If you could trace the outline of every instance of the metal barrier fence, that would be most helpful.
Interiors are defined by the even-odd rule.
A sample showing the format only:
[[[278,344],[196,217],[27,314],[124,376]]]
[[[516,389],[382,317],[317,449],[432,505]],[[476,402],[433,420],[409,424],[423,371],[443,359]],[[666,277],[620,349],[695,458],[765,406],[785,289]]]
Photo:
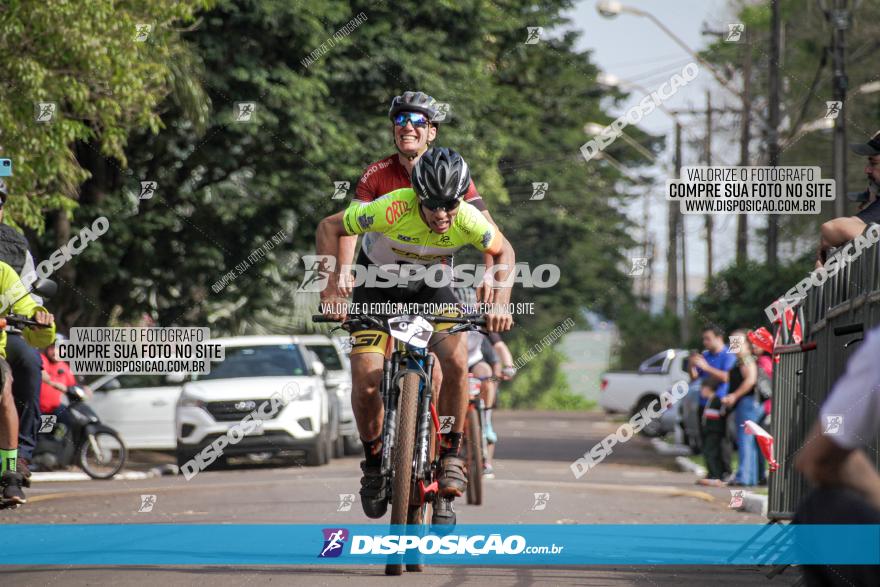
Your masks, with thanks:
[[[795,344],[785,324],[781,325],[782,331],[781,344],[776,347],[780,359],[774,370],[774,389],[771,419],[771,432],[775,441],[775,456],[780,465],[778,470],[769,475],[768,518],[772,520],[790,519],[809,489],[806,480],[793,468],[797,454],[818,419],[819,410],[836,380],[843,374],[848,360],[858,347],[861,336],[845,326],[863,324],[865,333],[880,322],[880,257],[877,245],[863,250],[862,254],[822,285],[811,289],[796,311],[803,333],[803,343]],[[868,455],[880,466],[880,433],[869,444]],[[851,332],[844,335],[841,330]]]

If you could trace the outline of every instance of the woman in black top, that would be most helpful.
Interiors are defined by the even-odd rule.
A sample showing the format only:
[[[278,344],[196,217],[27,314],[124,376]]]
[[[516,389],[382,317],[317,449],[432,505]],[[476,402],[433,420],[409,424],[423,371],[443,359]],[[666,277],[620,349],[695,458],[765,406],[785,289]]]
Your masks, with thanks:
[[[737,435],[739,462],[735,477],[731,485],[738,486],[753,486],[758,484],[758,448],[754,436],[746,433],[744,425],[747,420],[757,421],[760,417],[760,405],[757,400],[755,390],[757,379],[757,365],[744,331],[739,330],[731,334],[731,340],[739,342],[736,363],[729,376],[729,392],[722,400],[722,404],[734,412]]]

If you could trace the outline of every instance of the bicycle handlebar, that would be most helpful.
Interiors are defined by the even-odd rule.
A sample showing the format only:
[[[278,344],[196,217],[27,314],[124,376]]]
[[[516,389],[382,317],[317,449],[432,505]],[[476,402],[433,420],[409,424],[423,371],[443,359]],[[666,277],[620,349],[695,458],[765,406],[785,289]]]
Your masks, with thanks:
[[[49,325],[39,323],[33,320],[20,315],[11,314],[4,317],[0,317],[0,330],[10,326],[17,328],[23,328],[27,327],[34,328],[47,328]]]
[[[430,322],[439,322],[459,324],[472,324],[478,326],[487,326],[486,317],[482,315],[478,316],[450,317],[415,314]],[[399,315],[363,314],[351,314],[343,321],[329,318],[321,314],[314,314],[312,317],[314,323],[332,323],[347,322],[351,320],[366,319],[373,321],[395,317]]]

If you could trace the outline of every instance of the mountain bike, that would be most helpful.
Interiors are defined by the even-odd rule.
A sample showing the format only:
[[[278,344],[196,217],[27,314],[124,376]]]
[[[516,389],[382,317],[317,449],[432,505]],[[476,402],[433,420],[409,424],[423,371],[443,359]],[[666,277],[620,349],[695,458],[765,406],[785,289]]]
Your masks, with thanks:
[[[366,327],[384,331],[390,335],[384,363],[380,389],[385,409],[383,426],[381,472],[390,482],[391,525],[412,525],[425,526],[430,518],[429,508],[439,496],[438,480],[441,471],[439,449],[442,437],[432,384],[432,374],[436,358],[429,352],[429,343],[434,330],[433,323],[451,323],[457,325],[442,333],[452,334],[486,325],[483,316],[469,316],[457,318],[426,315],[402,315],[398,316],[353,314],[342,324],[349,331]],[[403,570],[402,558],[398,557],[386,564],[386,575],[400,575]],[[422,564],[406,564],[406,570],[416,572],[422,571]],[[314,315],[313,322],[336,322],[321,315]]]

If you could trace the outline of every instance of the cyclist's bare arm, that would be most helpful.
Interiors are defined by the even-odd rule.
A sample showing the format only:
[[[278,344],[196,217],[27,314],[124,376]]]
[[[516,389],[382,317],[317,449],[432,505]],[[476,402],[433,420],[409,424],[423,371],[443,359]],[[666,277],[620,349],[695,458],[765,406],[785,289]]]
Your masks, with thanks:
[[[499,367],[506,369],[512,369],[514,366],[514,360],[508,347],[504,341],[501,340],[493,345],[493,347],[499,360],[498,363]],[[506,380],[512,379],[511,375],[502,377]]]
[[[352,294],[351,279],[350,272],[341,270],[344,267],[352,265],[357,244],[357,235],[348,236],[347,234],[339,238],[338,247],[338,263],[340,270],[337,286],[336,296],[341,297],[346,297]],[[335,218],[341,224],[344,213],[343,209],[330,217]]]
[[[342,237],[349,237],[343,226],[342,214],[338,213],[324,218],[319,224],[316,233],[316,254],[330,256],[336,260],[336,266],[332,268],[326,265],[321,268],[322,274],[325,270],[328,274],[328,281],[326,286],[320,293],[321,303],[340,303],[344,301],[338,294],[339,272],[341,268],[339,261]],[[321,312],[330,319],[343,320],[346,316],[327,309]]]
[[[508,278],[512,277],[515,267],[515,251],[500,230],[497,235],[501,240],[501,247],[499,253],[491,255],[493,265],[499,265],[503,267],[494,273],[493,287],[493,304],[500,306],[506,306],[510,300],[512,285],[508,282]],[[492,332],[503,332],[509,330],[513,323],[512,317],[509,312],[496,309],[487,314],[487,329]]]
[[[491,303],[493,300],[493,292],[491,287],[487,282],[482,282],[476,286],[477,300],[486,303]],[[488,210],[482,210],[481,212],[486,219],[497,229],[498,228],[494,220]],[[484,253],[484,265],[490,266],[492,262],[492,257],[489,253]]]

